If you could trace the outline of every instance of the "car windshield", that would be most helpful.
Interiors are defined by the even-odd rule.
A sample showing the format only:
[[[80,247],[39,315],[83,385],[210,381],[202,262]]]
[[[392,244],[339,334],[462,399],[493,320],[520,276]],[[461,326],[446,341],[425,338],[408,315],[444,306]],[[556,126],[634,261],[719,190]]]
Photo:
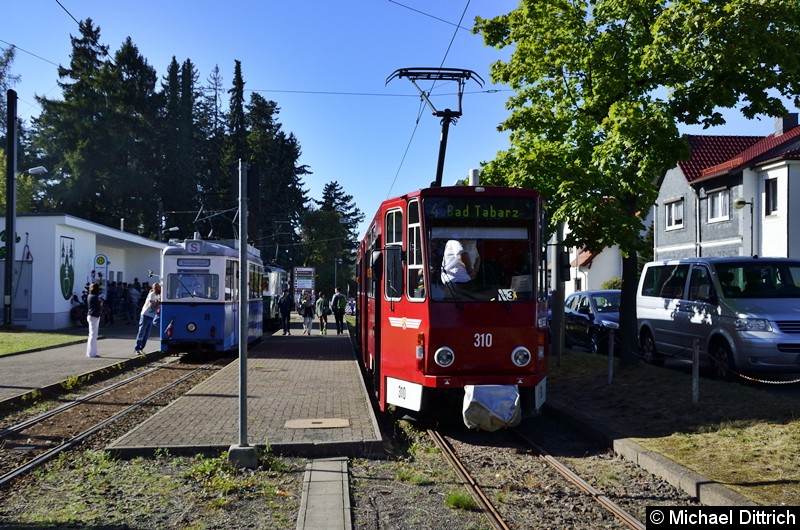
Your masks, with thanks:
[[[728,298],[800,298],[800,262],[789,261],[785,262],[769,262],[747,261],[749,262],[717,264],[716,268],[723,295]]]
[[[619,312],[620,300],[620,292],[603,292],[605,293],[592,294],[592,300],[598,313],[614,313]]]

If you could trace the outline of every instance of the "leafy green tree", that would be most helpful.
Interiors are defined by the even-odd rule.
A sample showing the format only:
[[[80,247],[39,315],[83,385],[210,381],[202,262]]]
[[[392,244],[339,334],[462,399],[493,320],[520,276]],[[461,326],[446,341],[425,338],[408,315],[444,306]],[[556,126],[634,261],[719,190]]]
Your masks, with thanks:
[[[510,85],[515,92],[506,105],[512,113],[499,128],[510,132],[510,147],[485,166],[485,182],[540,189],[549,199],[552,222],[568,222],[572,231],[566,244],[585,247],[594,252],[618,243],[623,254],[622,336],[624,364],[632,362],[637,349],[635,299],[637,252],[641,249],[643,222],[657,196],[656,177],[688,155],[688,146],[678,131],[678,123],[713,125],[724,122],[718,107],[729,108],[741,103],[745,117],[761,113],[780,115],[786,112],[779,98],[770,95],[770,88],[785,96],[800,94],[800,61],[781,50],[795,49],[800,42],[800,5],[796,1],[704,0],[523,0],[513,12],[489,20],[477,18],[475,29],[489,46],[514,48],[509,61],[492,64],[493,81]]]

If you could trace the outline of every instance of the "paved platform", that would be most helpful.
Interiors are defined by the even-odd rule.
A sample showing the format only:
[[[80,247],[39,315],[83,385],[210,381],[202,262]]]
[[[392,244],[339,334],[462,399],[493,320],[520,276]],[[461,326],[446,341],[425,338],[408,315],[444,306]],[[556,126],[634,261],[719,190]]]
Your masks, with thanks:
[[[76,334],[75,342],[59,347],[8,355],[0,356],[0,405],[11,406],[36,394],[60,390],[62,384],[81,377],[94,376],[107,372],[115,367],[142,361],[149,357],[160,356],[158,338],[153,334],[147,344],[144,357],[134,352],[137,326],[118,324],[114,326],[101,326],[98,341],[99,358],[86,358],[86,345],[87,337]]]
[[[273,335],[249,351],[247,362],[247,430],[245,444],[240,438],[239,360],[233,362],[109,446],[110,452],[123,456],[150,454],[159,448],[166,448],[173,454],[193,454],[198,452],[226,450],[234,444],[271,448],[275,452],[307,457],[366,456],[382,454],[382,439],[348,335],[336,335],[332,325],[326,335],[301,336],[299,330],[291,336]]]

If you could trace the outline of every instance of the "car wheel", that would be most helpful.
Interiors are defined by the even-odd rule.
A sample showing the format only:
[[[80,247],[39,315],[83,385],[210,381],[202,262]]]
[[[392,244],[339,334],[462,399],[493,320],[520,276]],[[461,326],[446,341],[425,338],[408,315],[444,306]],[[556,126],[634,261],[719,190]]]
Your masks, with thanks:
[[[643,331],[641,335],[640,342],[642,356],[646,363],[660,366],[663,365],[664,361],[658,354],[656,350],[654,339],[649,331]]]
[[[736,373],[736,366],[732,356],[731,348],[723,341],[717,341],[711,347],[709,351],[709,356],[713,371],[714,378],[729,381],[735,379]]]

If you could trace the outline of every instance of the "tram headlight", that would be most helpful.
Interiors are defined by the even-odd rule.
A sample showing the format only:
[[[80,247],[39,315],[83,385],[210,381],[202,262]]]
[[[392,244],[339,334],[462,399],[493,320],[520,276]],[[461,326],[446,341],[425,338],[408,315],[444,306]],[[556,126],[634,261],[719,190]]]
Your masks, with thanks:
[[[191,332],[195,332],[197,328],[197,325],[193,322],[189,322],[186,327],[187,331]]]
[[[452,349],[446,346],[437,349],[434,355],[434,359],[437,365],[444,367],[448,367],[452,365],[454,361],[455,355]]]
[[[531,360],[532,356],[530,351],[526,347],[522,346],[518,346],[512,351],[511,358],[514,365],[519,367],[523,367],[529,364]]]

